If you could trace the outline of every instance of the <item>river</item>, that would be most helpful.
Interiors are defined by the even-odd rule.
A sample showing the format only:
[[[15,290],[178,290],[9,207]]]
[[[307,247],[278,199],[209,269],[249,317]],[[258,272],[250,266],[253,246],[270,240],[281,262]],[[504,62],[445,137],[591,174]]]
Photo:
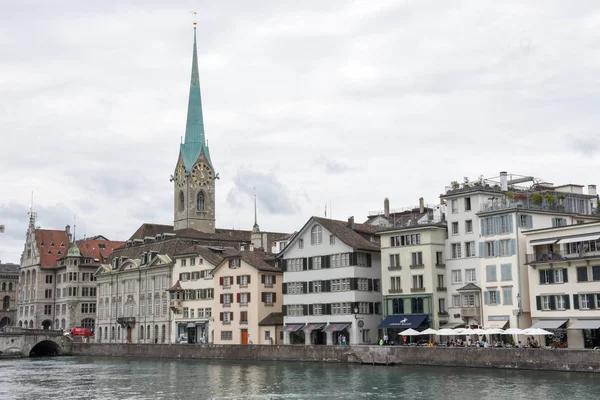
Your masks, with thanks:
[[[347,399],[369,400],[374,399],[493,399],[497,400],[530,399],[596,399],[600,391],[600,378],[597,374],[480,369],[403,366],[379,366],[323,363],[153,359],[147,358],[117,358],[56,357],[0,360],[0,399],[75,399],[80,400],[103,399]]]

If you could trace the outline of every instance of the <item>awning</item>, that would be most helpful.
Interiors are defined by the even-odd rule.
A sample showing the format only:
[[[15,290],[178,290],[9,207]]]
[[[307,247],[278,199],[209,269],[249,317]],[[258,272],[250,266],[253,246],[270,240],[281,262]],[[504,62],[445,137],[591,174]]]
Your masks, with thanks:
[[[189,322],[186,327],[189,328],[195,328],[196,326],[196,324],[192,322]]]
[[[567,320],[539,320],[538,322],[533,325],[530,329],[557,329],[561,326],[567,322]]]
[[[301,329],[304,325],[305,324],[287,324],[280,330],[283,332],[295,332]]]
[[[418,327],[429,317],[426,315],[392,315],[394,316],[389,316],[383,321],[379,324],[378,328],[386,328],[405,329]]]
[[[307,324],[306,327],[303,328],[303,330],[306,330],[311,331],[320,329],[324,327],[325,323],[314,323],[310,324]]]
[[[440,326],[440,329],[454,329],[460,327],[464,327],[466,323],[462,322],[457,322],[455,323],[450,323]]]
[[[561,244],[566,243],[570,243],[586,241],[593,241],[600,240],[600,234],[595,234],[593,235],[582,236],[576,237],[572,237],[560,239],[558,243]]]
[[[328,326],[323,329],[323,332],[338,332],[343,330],[347,328],[350,324],[351,323],[330,323]]]
[[[545,239],[537,241],[531,241],[530,244],[534,246],[539,245],[555,244],[559,239],[554,238],[552,239]]]
[[[487,329],[495,329],[497,328],[502,329],[507,325],[509,321],[489,321],[485,323],[484,328]]]
[[[582,329],[580,330],[587,329],[600,329],[600,319],[596,319],[598,320],[575,320],[575,322],[569,326],[568,325],[568,329]]]

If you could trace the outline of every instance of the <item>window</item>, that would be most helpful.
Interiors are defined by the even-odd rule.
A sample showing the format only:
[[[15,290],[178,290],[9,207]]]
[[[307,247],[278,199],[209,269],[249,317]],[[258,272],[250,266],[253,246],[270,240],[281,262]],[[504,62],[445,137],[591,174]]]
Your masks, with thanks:
[[[424,312],[424,299],[422,298],[412,298],[411,301],[411,313],[414,314],[423,314]]]
[[[187,265],[187,259],[181,259],[181,266],[184,267]]]
[[[322,268],[322,257],[318,256],[312,258],[312,268],[313,270],[317,270]]]
[[[210,308],[206,308],[205,311],[205,317],[207,318],[211,318],[212,316],[212,309]]]
[[[512,265],[510,264],[501,264],[501,280],[504,281],[508,281],[512,280]],[[562,279],[562,275],[561,273],[561,277]]]
[[[461,284],[462,282],[462,271],[460,270],[452,270],[451,273],[452,280],[452,284]]]
[[[45,298],[48,299],[52,298],[52,289],[45,289]]]
[[[510,215],[502,215],[504,216],[499,216],[499,233],[502,234],[507,233],[511,233],[512,231],[512,226],[511,228],[512,222],[512,216]]]
[[[244,323],[247,324],[248,322],[248,312],[246,311],[241,311],[240,314],[240,323]]]
[[[584,309],[585,310],[590,309],[592,301],[593,295],[587,295],[583,294],[585,295],[580,295],[580,309]]]
[[[334,292],[346,291],[350,290],[350,281],[349,277],[344,279],[332,279],[331,282],[331,291]]]
[[[268,342],[270,342],[271,338],[271,331],[265,331],[265,340]]]
[[[51,315],[52,313],[52,305],[45,305],[44,308],[44,315]]]
[[[496,250],[493,241],[489,241],[484,243],[485,249],[485,256],[488,257],[495,257],[496,255]]]
[[[423,265],[422,252],[413,252],[412,255],[412,266],[421,266]]]
[[[453,295],[452,298],[452,307],[455,308],[459,308],[461,304],[461,296],[459,295]]]
[[[352,314],[353,312],[352,307],[352,303],[348,302],[343,302],[345,303],[332,303],[332,315],[341,315]]]
[[[466,257],[474,257],[476,256],[475,251],[475,242],[473,241],[469,242],[465,242]]]
[[[286,265],[287,272],[295,272],[302,271],[303,269],[304,259],[302,258],[298,258],[294,259],[290,259],[286,260],[287,262],[287,267]]]
[[[330,235],[330,245],[335,245],[335,241],[336,243],[335,239],[336,239],[334,235]]]
[[[366,278],[358,278],[357,281],[357,290],[362,291],[368,291],[368,286],[369,280]]]
[[[403,314],[404,312],[404,299],[392,299],[392,310],[393,314]]]
[[[52,275],[45,275],[45,280],[46,284],[51,284],[52,282]]]
[[[198,192],[197,197],[196,207],[198,212],[204,212],[205,210],[205,196],[203,191],[199,191],[201,192]]]
[[[411,278],[413,278],[413,289],[422,289],[424,288],[423,283],[423,275],[415,275]]]
[[[294,305],[288,305],[287,308],[287,315],[290,316],[303,316],[304,314],[304,305],[298,304]]]
[[[231,269],[235,269],[240,267],[241,263],[241,261],[239,257],[237,257],[229,259],[229,268]]]
[[[466,294],[462,296],[462,306],[465,307],[475,307],[475,294]]]
[[[240,304],[246,306],[248,305],[249,299],[249,293],[240,293]]]
[[[196,258],[190,258],[190,266],[194,266],[196,263]]]
[[[221,340],[232,340],[233,338],[232,331],[221,331]]]
[[[228,312],[222,312],[223,316],[222,320],[224,324],[230,324],[233,318],[232,319],[232,314],[234,313]]]
[[[311,244],[313,245],[317,245],[322,244],[322,227],[319,225],[315,225],[311,230]]]
[[[519,217],[519,227],[524,228],[532,228],[532,216],[530,215],[526,215],[520,214]]]
[[[592,266],[592,280],[595,281],[600,281],[600,266]]]
[[[249,283],[249,279],[250,280],[248,275],[241,275],[239,279],[239,285],[245,287],[247,287]]]
[[[232,283],[232,277],[228,276],[224,276],[223,279],[223,287],[226,288],[230,287]]]
[[[458,202],[455,198],[454,200],[451,200],[451,211],[453,214],[458,213]]]
[[[224,307],[229,307],[231,306],[233,294],[223,294],[223,301],[222,303]]]
[[[316,281],[312,282],[312,292],[317,293],[321,293],[322,291],[322,281],[318,280],[320,281]]]
[[[510,248],[510,240],[506,239],[507,240],[500,240],[499,243],[499,256],[507,256],[511,255]]]
[[[445,265],[444,264],[444,261],[443,252],[439,251],[437,252],[436,253],[436,265],[441,266]]]
[[[459,234],[459,226],[458,222],[452,222],[452,234],[455,235]]]
[[[401,277],[391,277],[390,280],[390,291],[393,292],[401,292]]]
[[[301,237],[298,241],[298,245],[299,249],[303,249],[304,247],[304,241]]]
[[[410,234],[406,235],[398,236],[393,236],[389,239],[391,239],[391,246],[393,247],[406,246],[417,245],[421,243],[420,238],[420,234]]]
[[[453,258],[461,258],[461,244],[459,243],[453,243],[452,245],[451,243],[452,257]]]
[[[183,191],[180,191],[179,194],[179,212],[183,212],[185,208],[185,197]]]
[[[486,281],[489,282],[493,282],[497,281],[496,266],[494,265],[487,265],[486,268]]]
[[[564,310],[566,307],[565,299],[564,296],[560,295],[555,297],[556,298],[555,303],[556,301],[556,308],[560,310]]]
[[[549,310],[551,309],[550,302],[550,297],[552,296],[541,296],[542,304],[542,310]],[[583,304],[582,307],[583,309]]]
[[[446,308],[446,302],[444,298],[440,298],[439,300],[438,298],[438,313],[443,314],[447,313]]]
[[[474,268],[470,268],[472,269],[466,269],[465,272],[465,282],[468,283],[473,283],[477,282],[477,274]]]
[[[464,205],[465,211],[470,211],[472,209],[471,206],[471,199],[472,198],[468,197],[464,199]]]
[[[362,332],[362,339],[363,343],[370,343],[370,330],[368,329],[363,329]]]
[[[274,298],[274,293],[272,293],[266,292],[268,293],[263,293],[263,298],[265,305],[273,305],[275,297]]]
[[[341,267],[345,267],[350,266],[350,255],[349,253],[345,253],[340,255],[341,265]]]
[[[497,291],[490,291],[488,292],[489,298],[489,304],[492,305],[497,305],[499,304],[498,293]]]
[[[556,269],[558,270],[553,270],[552,272],[554,275],[554,283],[563,283],[563,269]]]
[[[272,287],[274,283],[274,276],[272,275],[263,275],[264,279],[264,286],[267,287]]]
[[[304,282],[292,282],[287,284],[287,294],[300,294],[304,293]]]
[[[577,278],[578,282],[583,282],[588,281],[588,268],[586,267],[577,267]]]
[[[197,310],[197,314],[198,318],[204,318],[204,309],[202,308],[198,308]]]
[[[566,218],[553,218],[552,221],[552,226],[554,227],[565,226],[567,225],[567,221]]]
[[[465,223],[465,232],[468,233],[472,233],[473,231],[473,224],[472,220],[466,220]]]

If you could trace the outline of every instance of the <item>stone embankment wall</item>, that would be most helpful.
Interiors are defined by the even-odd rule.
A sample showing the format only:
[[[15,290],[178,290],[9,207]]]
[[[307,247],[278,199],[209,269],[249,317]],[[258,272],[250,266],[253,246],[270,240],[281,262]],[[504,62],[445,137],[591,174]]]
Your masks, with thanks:
[[[73,355],[96,356],[122,356],[201,359],[303,361],[394,365],[400,364],[415,365],[496,368],[565,371],[595,372],[600,373],[600,351],[567,349],[511,349],[477,348],[443,348],[388,346],[314,346],[292,345],[217,345],[153,344],[99,344],[73,343]]]

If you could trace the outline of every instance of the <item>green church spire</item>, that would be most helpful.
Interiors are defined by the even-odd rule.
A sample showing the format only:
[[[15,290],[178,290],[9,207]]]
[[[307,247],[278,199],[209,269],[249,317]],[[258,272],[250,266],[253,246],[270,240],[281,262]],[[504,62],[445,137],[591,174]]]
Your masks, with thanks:
[[[191,78],[189,96],[185,140],[181,147],[181,152],[186,169],[189,172],[201,153],[204,152],[205,156],[210,164],[212,165],[210,158],[209,150],[206,144],[203,118],[201,96],[199,80],[197,51],[196,36],[196,28],[194,25],[194,33],[193,54]]]

